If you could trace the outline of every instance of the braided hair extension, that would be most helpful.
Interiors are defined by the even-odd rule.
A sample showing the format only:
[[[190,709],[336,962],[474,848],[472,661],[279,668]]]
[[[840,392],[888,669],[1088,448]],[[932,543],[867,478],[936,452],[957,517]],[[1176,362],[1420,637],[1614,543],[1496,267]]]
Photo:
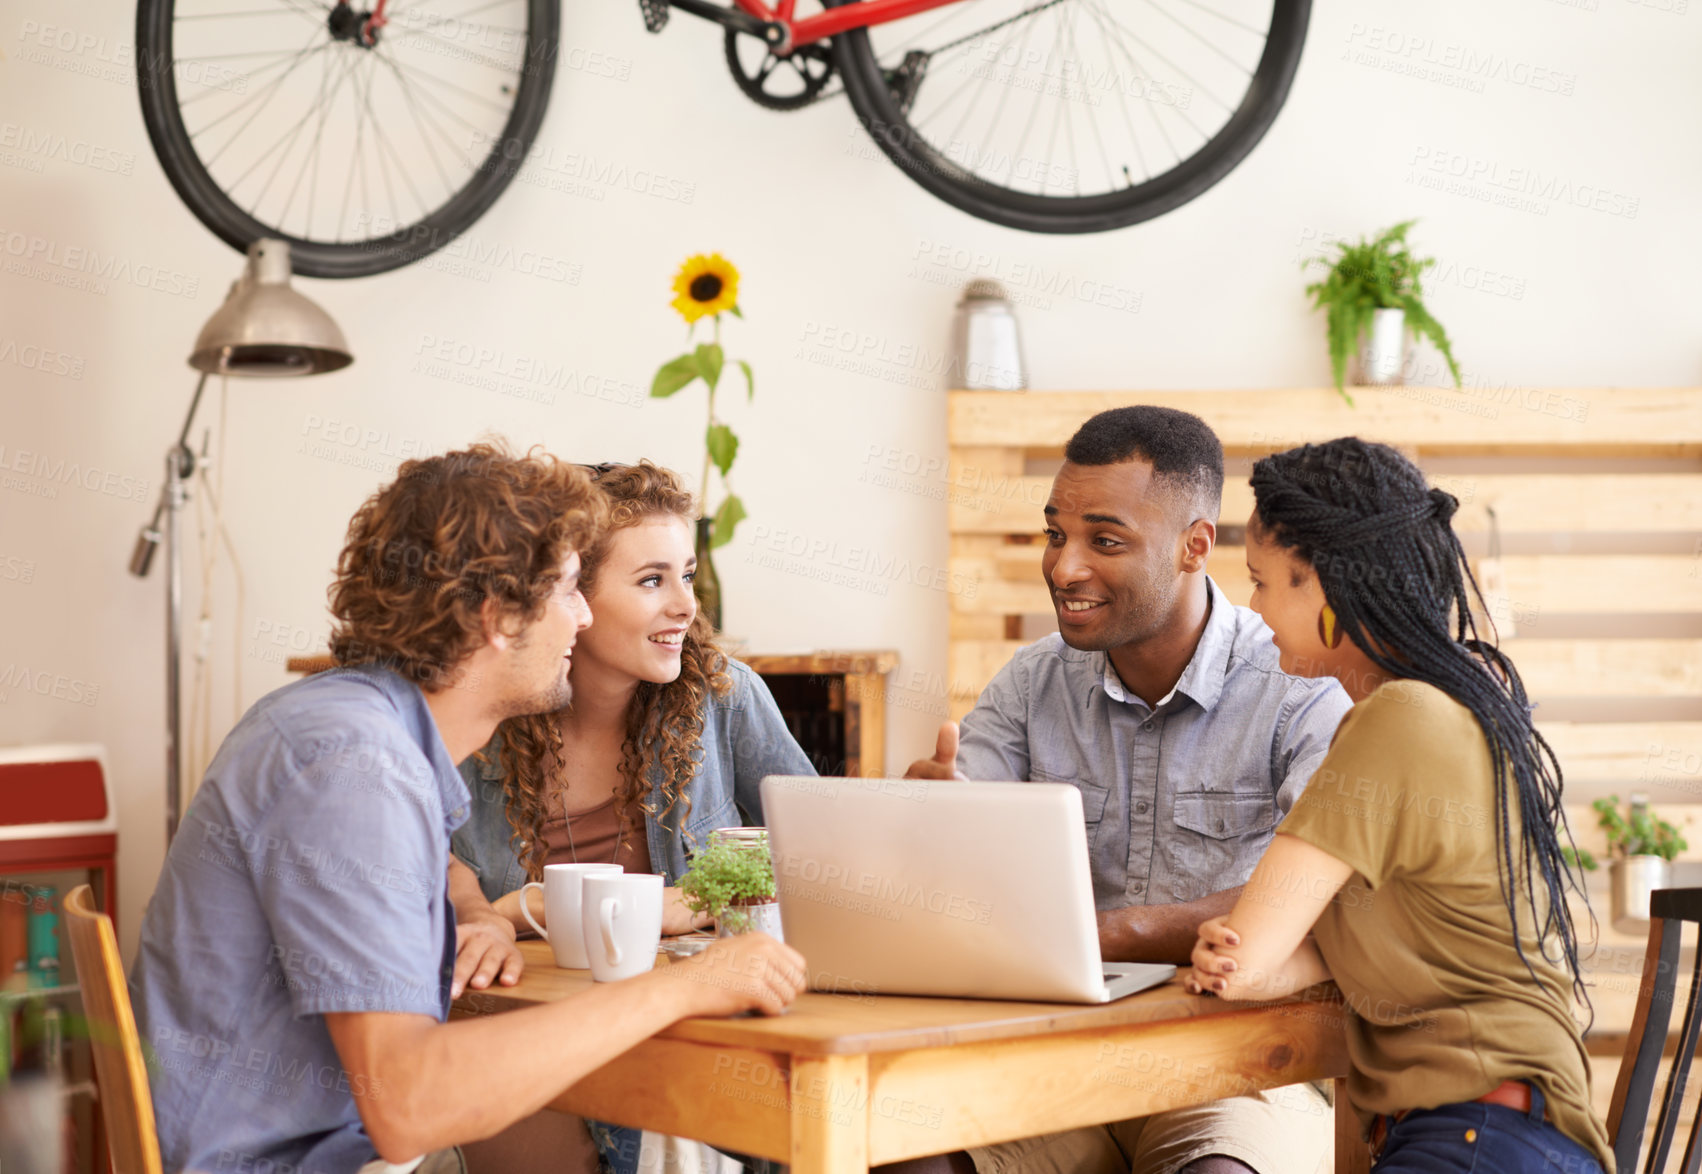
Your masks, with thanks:
[[[1488,741],[1496,790],[1498,874],[1514,932],[1515,951],[1536,978],[1520,940],[1517,888],[1509,879],[1519,877],[1545,959],[1567,965],[1578,1001],[1590,1005],[1579,971],[1577,935],[1566,900],[1566,890],[1583,891],[1561,853],[1560,832],[1572,841],[1561,804],[1562,770],[1550,746],[1534,727],[1525,688],[1512,663],[1493,642],[1480,639],[1470,603],[1485,604],[1450,521],[1459,503],[1451,493],[1428,487],[1420,470],[1393,448],[1351,437],[1271,455],[1255,463],[1251,479],[1255,497],[1254,528],[1314,567],[1327,601],[1350,639],[1383,673],[1436,686],[1470,710]],[[1516,789],[1523,861],[1514,861],[1508,779]],[[1547,908],[1539,910],[1533,876],[1540,877]],[[1549,956],[1550,936],[1559,939],[1560,958]]]

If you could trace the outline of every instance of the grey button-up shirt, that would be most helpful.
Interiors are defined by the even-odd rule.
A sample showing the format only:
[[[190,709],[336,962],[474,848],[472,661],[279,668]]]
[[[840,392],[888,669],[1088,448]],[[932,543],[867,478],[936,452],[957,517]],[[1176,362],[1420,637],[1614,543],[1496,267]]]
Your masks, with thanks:
[[[352,1174],[377,1155],[359,1116],[356,1098],[386,1093],[344,1069],[322,1016],[332,1012],[402,1012],[446,1019],[456,931],[445,889],[451,832],[467,817],[470,799],[418,687],[390,671],[368,667],[327,672],[284,687],[259,701],[225,739],[179,829],[145,917],[130,990],[143,1043],[151,1050],[150,1083],[165,1170],[206,1172],[273,1171],[295,1174]]]
[[[959,766],[971,779],[1066,782],[1081,791],[1097,909],[1184,902],[1245,883],[1276,828],[1316,769],[1351,702],[1337,681],[1296,678],[1281,672],[1269,629],[1253,611],[1233,605],[1208,578],[1210,614],[1193,656],[1173,691],[1152,708],[1125,689],[1106,653],[1072,649],[1055,633],[1019,650],[989,684],[962,723]]]

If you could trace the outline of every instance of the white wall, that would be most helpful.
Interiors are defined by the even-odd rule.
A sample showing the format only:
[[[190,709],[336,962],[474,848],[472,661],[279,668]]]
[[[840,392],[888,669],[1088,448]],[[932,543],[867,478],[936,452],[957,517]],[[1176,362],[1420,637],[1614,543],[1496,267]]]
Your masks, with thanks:
[[[215,686],[228,699],[234,657],[245,704],[286,680],[281,656],[323,641],[325,585],[348,515],[405,455],[459,445],[489,430],[586,460],[649,457],[694,470],[703,392],[647,403],[648,376],[681,342],[666,283],[686,253],[720,249],[743,269],[746,321],[728,323],[728,350],[755,363],[758,400],[726,409],[745,441],[734,477],[752,515],[720,560],[731,630],[759,649],[893,647],[902,653],[888,761],[895,767],[927,749],[940,711],[948,598],[867,561],[925,572],[946,562],[940,476],[870,482],[888,458],[901,468],[944,456],[940,361],[957,288],[977,271],[1010,280],[1030,296],[1021,314],[1034,386],[1073,389],[1317,386],[1328,377],[1319,321],[1305,308],[1297,262],[1324,234],[1356,234],[1419,215],[1416,243],[1443,259],[1430,299],[1474,380],[1536,387],[1696,384],[1702,315],[1695,293],[1702,12],[1689,0],[1319,1],[1294,92],[1271,134],[1228,180],[1175,214],[1110,236],[1032,237],[969,219],[921,192],[876,154],[841,101],[790,116],[763,112],[736,92],[722,67],[718,32],[683,15],[660,37],[646,35],[630,0],[566,4],[564,40],[631,62],[625,82],[563,67],[541,142],[680,179],[689,202],[604,186],[595,200],[518,184],[474,230],[483,241],[520,244],[566,262],[571,282],[486,267],[470,276],[429,264],[371,280],[301,283],[343,323],[358,362],[340,375],[286,384],[231,384],[226,505],[247,588],[240,638],[227,574],[218,582]],[[99,739],[110,751],[121,805],[123,938],[129,948],[162,857],[162,581],[130,579],[123,567],[193,383],[183,357],[240,263],[178,204],[149,150],[128,71],[131,5],[87,0],[12,0],[0,22],[0,466],[0,672],[0,743]],[[465,386],[417,367],[432,338],[571,365],[608,397],[559,391],[552,405]],[[52,284],[53,266],[18,272],[18,250],[83,246],[117,254],[145,277],[162,266],[167,293],[119,279],[102,292]],[[1582,195],[1525,210],[1420,183],[1454,169],[1536,172]],[[120,174],[19,148],[45,132],[97,147]],[[1062,273],[1069,289],[1110,282],[1138,312],[1107,309],[1039,285]],[[837,545],[830,552],[765,568],[757,560],[795,536]],[[30,473],[44,460],[101,472],[90,489]],[[58,698],[17,686],[22,671],[68,679]],[[847,334],[865,351],[863,373],[829,365]],[[854,586],[817,586],[808,572],[849,568]],[[214,710],[214,742],[232,721],[229,701]],[[32,347],[63,353],[40,370]]]

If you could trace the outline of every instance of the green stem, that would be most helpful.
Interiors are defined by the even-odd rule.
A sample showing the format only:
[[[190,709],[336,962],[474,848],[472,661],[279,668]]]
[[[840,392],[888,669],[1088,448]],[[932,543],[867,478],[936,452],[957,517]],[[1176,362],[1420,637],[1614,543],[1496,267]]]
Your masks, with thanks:
[[[708,430],[715,424],[714,401],[715,388],[710,387],[708,391],[708,419],[705,436],[705,451],[702,476],[702,485],[700,497],[700,513],[704,516],[711,516],[708,505],[709,480],[711,464],[708,441]],[[715,343],[720,345],[720,333],[719,314],[713,316]]]

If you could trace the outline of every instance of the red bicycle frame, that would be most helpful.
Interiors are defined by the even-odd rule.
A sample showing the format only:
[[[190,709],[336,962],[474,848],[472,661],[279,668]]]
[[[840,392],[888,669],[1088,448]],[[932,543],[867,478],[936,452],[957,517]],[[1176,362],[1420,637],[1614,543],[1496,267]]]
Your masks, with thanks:
[[[760,20],[784,25],[790,32],[789,48],[817,42],[848,30],[890,22],[960,1],[956,0],[863,0],[793,21],[796,0],[778,0],[777,6],[771,7],[762,0],[734,0],[739,9]]]

